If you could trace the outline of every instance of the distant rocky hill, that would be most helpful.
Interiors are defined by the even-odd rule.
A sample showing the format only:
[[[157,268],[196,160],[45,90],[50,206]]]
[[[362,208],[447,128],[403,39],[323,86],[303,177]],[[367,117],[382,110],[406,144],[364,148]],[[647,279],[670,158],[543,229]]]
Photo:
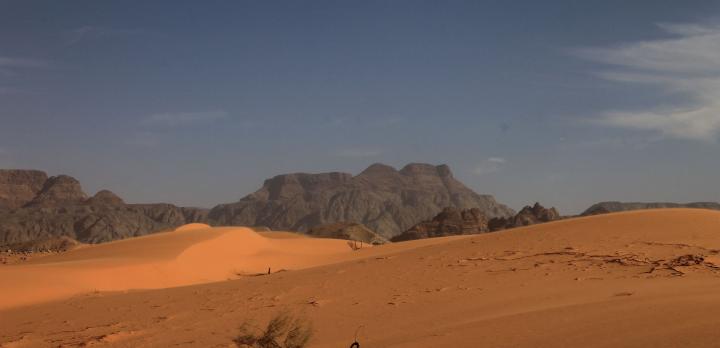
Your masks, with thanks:
[[[720,210],[720,203],[714,202],[696,202],[680,204],[682,203],[658,202],[629,202],[609,201],[595,204],[590,207],[581,214],[583,216],[594,215],[615,212],[646,209],[677,208],[692,208],[716,210]]]
[[[412,163],[399,170],[383,164],[373,164],[357,176],[337,172],[317,174],[302,173],[279,175],[267,180],[259,190],[243,198],[238,202],[216,206],[209,213],[210,222],[217,225],[262,225],[278,230],[308,231],[311,227],[335,222],[351,222],[363,224],[383,237],[390,238],[401,233],[420,221],[430,218],[446,207],[455,207],[463,209],[476,208],[489,217],[505,217],[513,215],[513,211],[504,205],[497,203],[492,196],[477,194],[454,178],[448,166]]]
[[[488,223],[488,218],[484,215],[480,209],[476,208],[462,210],[454,207],[448,207],[430,220],[421,222],[413,226],[403,233],[392,238],[393,242],[455,235],[474,234],[489,232]]]
[[[506,218],[496,218],[489,220],[488,225],[490,230],[495,231],[510,228],[526,226],[550,221],[559,220],[561,217],[557,210],[553,207],[548,209],[536,202],[533,206],[526,206],[514,216]]]
[[[514,216],[506,217],[497,217],[490,219],[480,210],[476,208],[464,210],[452,207],[447,207],[432,219],[418,223],[401,234],[390,239],[394,242],[409,240],[456,235],[473,234],[492,232],[504,229],[524,226],[557,220],[561,218],[559,214],[555,208],[546,209],[538,203],[531,206],[526,206]]]
[[[313,227],[309,229],[306,233],[308,235],[319,238],[327,238],[344,239],[364,242],[370,244],[384,244],[389,242],[387,239],[377,234],[362,224],[343,222],[339,222],[337,223],[331,223]]]
[[[0,245],[5,245],[61,237],[68,237],[84,243],[96,243],[143,235],[173,228],[182,224],[207,220],[208,211],[204,209],[179,207],[169,204],[125,204],[122,199],[110,191],[104,190],[91,197],[87,196],[76,179],[65,175],[49,177],[44,172],[33,170],[0,170]]]
[[[47,173],[35,170],[0,170],[0,209],[12,209],[19,208],[32,201],[41,190],[48,179]]]

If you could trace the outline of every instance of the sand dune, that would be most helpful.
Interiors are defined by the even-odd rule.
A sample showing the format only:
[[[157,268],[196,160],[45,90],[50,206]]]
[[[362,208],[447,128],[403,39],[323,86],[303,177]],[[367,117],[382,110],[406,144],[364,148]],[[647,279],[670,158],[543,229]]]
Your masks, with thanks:
[[[231,279],[246,275],[293,269],[300,269],[324,263],[328,257],[352,252],[346,240],[325,240],[295,237],[293,233],[272,232],[261,235],[247,228],[238,227],[226,228],[212,228],[203,224],[189,224],[179,228],[175,231],[81,248],[62,254],[37,258],[22,264],[0,268],[0,277],[6,285],[0,288],[0,309],[59,299],[82,293],[104,291],[122,291],[136,289],[156,289]]]
[[[117,293],[98,292],[0,311],[0,341],[9,347],[27,347],[99,345],[135,347],[179,346],[196,347],[228,347],[240,324],[250,319],[260,324],[279,311],[297,312],[313,322],[315,332],[312,347],[348,347],[357,332],[363,347],[552,347],[571,346],[594,347],[715,347],[720,337],[716,312],[720,307],[720,212],[686,209],[629,212],[579,218],[476,236],[442,238],[392,244],[348,253],[344,241],[321,241],[305,238],[271,239],[239,229],[193,229],[120,242],[89,248],[51,258],[33,260],[28,265],[0,267],[2,279],[14,279],[12,285],[4,281],[2,298],[8,297],[8,290],[60,269],[108,266],[127,267],[123,275],[144,270],[131,283],[149,288],[221,279],[226,275],[198,264],[228,265],[240,259],[252,271],[260,271],[276,260],[272,267],[297,266],[291,271],[190,286]],[[25,280],[7,272],[14,267],[35,273]],[[155,243],[159,249],[154,255],[145,245]],[[107,275],[108,284],[127,286]],[[164,268],[150,265],[166,264],[171,258],[173,267]],[[76,275],[61,278],[71,286]]]

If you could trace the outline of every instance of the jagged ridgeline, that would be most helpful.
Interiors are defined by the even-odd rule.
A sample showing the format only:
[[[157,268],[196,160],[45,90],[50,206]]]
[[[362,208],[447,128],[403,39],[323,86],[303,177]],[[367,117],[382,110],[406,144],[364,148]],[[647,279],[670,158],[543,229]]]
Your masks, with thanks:
[[[447,165],[409,164],[400,170],[381,164],[373,164],[357,176],[338,172],[314,174],[299,173],[280,175],[267,180],[260,189],[235,203],[221,204],[209,211],[204,209],[180,207],[170,204],[127,204],[111,191],[103,190],[91,197],[86,195],[77,179],[64,175],[50,177],[42,171],[30,170],[0,170],[0,245],[65,236],[86,243],[98,243],[168,230],[187,223],[202,222],[215,225],[266,226],[272,229],[306,232],[317,226],[336,223],[361,223],[384,239],[389,239],[419,222],[432,217],[447,207],[465,209],[476,208],[489,218],[513,216],[513,211],[490,196],[476,193],[454,178]]]
[[[277,230],[307,231],[314,226],[338,222],[351,222],[363,224],[385,238],[392,238],[419,222],[432,217],[448,206],[463,209],[477,208],[488,218],[513,216],[514,212],[506,206],[498,203],[492,196],[476,193],[454,178],[449,166],[415,163],[407,165],[400,170],[381,164],[373,164],[358,175],[337,172],[316,174],[299,173],[279,175],[265,181],[262,188],[237,202],[217,206],[210,211],[209,218],[214,225],[262,225]]]
[[[48,177],[45,172],[34,170],[0,170],[0,245],[45,240],[56,237],[67,237],[86,243],[97,243],[137,236],[170,229],[191,222],[206,221],[207,210],[195,208],[178,207],[171,204],[126,204],[120,197],[109,191],[103,190],[91,197],[87,196],[77,180],[69,176],[63,175]]]
[[[678,208],[690,208],[699,209],[720,210],[720,203],[714,202],[700,202],[684,203],[662,202],[630,202],[608,201],[594,204],[583,212],[581,215],[584,216],[594,215],[625,211],[651,209]]]

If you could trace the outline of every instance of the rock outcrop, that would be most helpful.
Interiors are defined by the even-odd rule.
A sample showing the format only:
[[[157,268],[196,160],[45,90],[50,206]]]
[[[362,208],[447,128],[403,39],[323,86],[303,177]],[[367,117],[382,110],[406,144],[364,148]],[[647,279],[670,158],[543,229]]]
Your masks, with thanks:
[[[447,207],[441,212],[430,220],[421,222],[415,225],[403,233],[392,238],[393,242],[455,235],[474,234],[489,232],[488,223],[488,219],[479,208],[475,208],[462,210],[454,207]]]
[[[332,223],[313,227],[306,232],[306,234],[314,237],[321,238],[347,239],[348,240],[359,241],[370,244],[378,245],[387,243],[389,241],[361,224],[344,222],[337,223]]]
[[[677,208],[692,208],[701,209],[720,210],[720,203],[714,202],[696,202],[680,204],[682,203],[660,202],[629,202],[609,201],[595,204],[590,207],[581,214],[583,216],[595,215],[616,212],[635,210],[648,209]]]
[[[44,184],[40,191],[25,207],[39,206],[44,207],[48,207],[63,206],[80,204],[89,198],[83,191],[79,182],[75,178],[65,175],[50,177]]]
[[[53,237],[40,239],[5,245],[0,251],[13,252],[17,253],[19,252],[26,253],[49,252],[62,252],[71,250],[82,244],[68,237],[63,236],[61,237]]]
[[[7,209],[14,209],[19,208],[27,204],[35,198],[42,189],[48,178],[47,173],[37,170],[0,170],[0,210]]]
[[[275,230],[308,231],[311,227],[336,222],[350,222],[363,224],[387,239],[403,232],[418,222],[430,218],[446,207],[454,207],[462,209],[477,208],[487,217],[507,217],[513,214],[512,210],[496,201],[492,196],[477,194],[455,179],[447,165],[407,164],[399,171],[389,166],[381,164],[373,164],[357,176],[339,172],[316,174],[301,173],[281,175],[266,180],[262,188],[234,203],[218,205],[210,211],[209,219],[212,224],[223,225],[267,226]]]
[[[86,200],[84,204],[95,205],[120,206],[125,205],[124,200],[114,193],[108,190],[102,190],[97,192],[94,196]]]
[[[553,207],[548,210],[537,202],[532,206],[526,206],[513,217],[505,218],[494,218],[489,221],[488,226],[491,231],[495,231],[510,228],[526,226],[541,223],[548,222],[560,219],[561,217],[557,210]]]
[[[0,175],[3,205],[0,209],[0,245],[5,245],[35,241],[50,240],[65,237],[85,243],[97,243],[143,235],[160,231],[169,230],[186,223],[207,221],[207,209],[178,207],[170,204],[125,204],[121,198],[109,191],[103,190],[89,198],[83,191],[79,182],[74,178],[63,175],[48,178],[45,173],[37,171],[0,171]],[[39,180],[44,177],[46,182],[38,184]],[[32,198],[29,193],[35,193]]]

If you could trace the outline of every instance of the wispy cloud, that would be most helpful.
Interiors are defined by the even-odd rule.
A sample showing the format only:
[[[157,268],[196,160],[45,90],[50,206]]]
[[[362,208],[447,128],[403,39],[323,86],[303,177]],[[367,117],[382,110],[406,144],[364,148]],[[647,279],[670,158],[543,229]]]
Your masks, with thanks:
[[[597,73],[602,78],[619,82],[652,85],[687,98],[682,105],[662,106],[640,111],[617,110],[605,112],[597,123],[630,129],[650,131],[669,137],[707,141],[715,141],[720,130],[720,26],[689,24],[660,24],[659,26],[670,38],[635,42],[611,47],[582,49],[575,52],[586,59],[614,66],[614,70]]]
[[[489,157],[477,166],[475,168],[472,172],[476,175],[483,175],[492,173],[500,171],[507,162],[506,158],[498,157]]]
[[[224,111],[207,111],[203,112],[191,112],[169,113],[162,113],[154,114],[141,121],[142,124],[148,126],[160,126],[173,127],[191,125],[210,123],[220,120],[228,118],[228,113]]]
[[[22,70],[35,69],[46,68],[50,66],[49,62],[42,60],[38,59],[26,58],[12,57],[0,56],[0,75],[9,76],[14,76],[18,75],[19,71]]]

